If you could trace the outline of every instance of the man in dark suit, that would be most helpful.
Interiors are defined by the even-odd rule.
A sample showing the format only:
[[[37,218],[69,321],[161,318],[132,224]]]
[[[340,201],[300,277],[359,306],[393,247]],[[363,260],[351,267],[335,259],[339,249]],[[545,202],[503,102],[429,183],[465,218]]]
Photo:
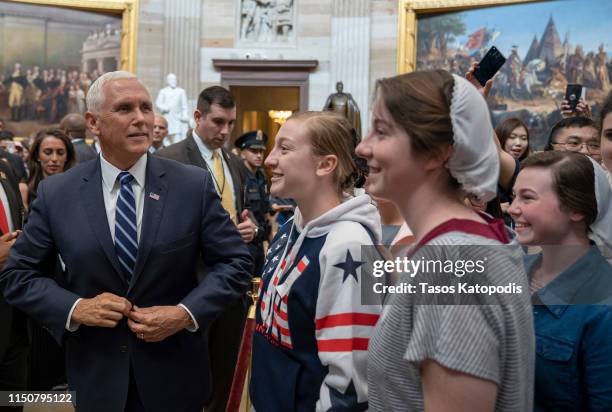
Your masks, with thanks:
[[[166,119],[162,116],[156,115],[155,118],[152,143],[148,151],[153,154],[164,147],[164,140],[168,134],[168,123]]]
[[[253,255],[257,250],[257,246],[264,234],[264,230],[256,225],[256,221],[248,211],[245,197],[246,181],[240,159],[223,148],[232,132],[236,118],[236,109],[234,99],[228,90],[218,85],[203,90],[200,94],[194,116],[196,127],[184,140],[159,151],[155,154],[187,164],[197,166],[208,171],[211,176],[217,192],[221,196],[223,206],[233,218],[237,228]],[[222,314],[211,327],[209,335],[213,389],[213,396],[207,407],[208,412],[224,412],[228,399],[246,317],[247,303],[246,294],[242,300]],[[201,267],[199,276],[205,279],[207,270]]]
[[[96,152],[85,142],[87,126],[85,118],[81,115],[77,113],[72,113],[65,116],[62,119],[58,127],[65,132],[71,140],[75,150],[77,161],[78,164],[86,161],[95,159],[97,156]]]
[[[9,306],[4,297],[0,294],[0,391],[17,390],[25,390],[27,381],[27,358],[29,338],[26,317],[22,312]],[[9,165],[0,161],[0,268],[5,265],[10,249],[21,229],[23,214],[23,205],[16,180]]]
[[[7,301],[43,323],[65,345],[69,388],[76,391],[76,411],[200,411],[210,395],[208,347],[201,335],[220,313],[244,294],[249,285],[252,259],[238,232],[220,203],[210,176],[202,170],[148,154],[154,122],[153,106],[149,93],[136,77],[127,72],[110,72],[98,78],[88,90],[86,119],[90,130],[100,138],[101,156],[41,182],[23,234],[14,245],[0,279]],[[66,267],[61,279],[52,279],[53,263],[58,253]],[[200,284],[195,273],[199,255],[210,270]]]

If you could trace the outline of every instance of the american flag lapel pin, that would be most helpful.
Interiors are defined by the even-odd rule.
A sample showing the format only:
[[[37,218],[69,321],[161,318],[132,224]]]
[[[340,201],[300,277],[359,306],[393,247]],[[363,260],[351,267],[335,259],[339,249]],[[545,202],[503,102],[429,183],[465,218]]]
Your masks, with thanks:
[[[149,193],[149,197],[156,201],[160,199],[160,196],[158,194],[151,192]]]

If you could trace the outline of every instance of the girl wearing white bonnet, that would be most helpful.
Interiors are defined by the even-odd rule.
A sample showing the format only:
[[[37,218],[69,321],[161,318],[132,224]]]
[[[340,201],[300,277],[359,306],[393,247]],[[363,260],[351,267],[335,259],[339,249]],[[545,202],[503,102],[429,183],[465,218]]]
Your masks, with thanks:
[[[608,411],[612,402],[612,381],[601,377],[612,375],[611,353],[612,349],[612,267],[603,256],[600,247],[604,245],[612,247],[612,191],[602,167],[591,158],[579,153],[555,151],[535,153],[523,162],[514,186],[515,198],[508,211],[515,220],[519,243],[526,246],[539,246],[542,252],[524,257],[532,295],[537,347],[535,375],[534,411],[570,410],[575,411]]]
[[[515,284],[527,291],[526,277],[521,262],[521,251],[514,234],[501,221],[475,211],[461,201],[469,193],[487,202],[496,195],[499,172],[499,162],[489,115],[484,99],[469,81],[441,70],[405,74],[378,81],[370,131],[357,148],[357,154],[367,160],[369,168],[368,189],[374,196],[388,199],[397,205],[409,227],[413,230],[417,245],[410,255],[411,259],[478,258],[491,253],[491,245],[497,252],[489,257],[483,277],[497,284]],[[428,305],[421,295],[421,304],[415,304],[417,294],[395,293],[387,296],[385,310],[370,341],[368,364],[369,408],[374,411],[405,411],[451,409],[455,411],[526,411],[532,409],[534,348],[533,321],[528,293],[493,295],[486,305]],[[420,282],[428,282],[432,276],[454,276],[447,274],[416,273],[413,277],[400,275],[399,282],[413,283],[421,293]],[[469,256],[457,255],[457,245],[479,245],[470,249]],[[432,256],[430,245],[435,245],[441,256]]]
[[[612,186],[612,91],[607,97],[603,104],[600,114],[599,122],[598,126],[601,134],[601,149],[602,161],[607,174],[607,177],[611,186]]]

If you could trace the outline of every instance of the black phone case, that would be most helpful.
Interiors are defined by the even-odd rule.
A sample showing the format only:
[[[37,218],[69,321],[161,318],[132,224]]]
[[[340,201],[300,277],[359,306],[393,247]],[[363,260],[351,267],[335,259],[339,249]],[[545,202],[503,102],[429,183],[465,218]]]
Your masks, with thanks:
[[[486,82],[494,76],[497,72],[505,63],[506,59],[496,47],[492,46],[480,62],[474,73],[474,76],[482,86],[485,86]]]
[[[576,107],[581,96],[583,86],[579,84],[568,84],[566,90],[565,98],[569,103],[571,110],[574,111],[576,110]]]

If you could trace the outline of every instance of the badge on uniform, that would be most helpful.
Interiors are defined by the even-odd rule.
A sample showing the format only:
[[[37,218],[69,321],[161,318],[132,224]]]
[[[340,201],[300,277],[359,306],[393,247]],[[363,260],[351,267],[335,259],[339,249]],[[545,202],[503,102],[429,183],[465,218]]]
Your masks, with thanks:
[[[160,199],[160,196],[159,195],[152,192],[150,192],[149,195],[149,197],[156,201]]]

